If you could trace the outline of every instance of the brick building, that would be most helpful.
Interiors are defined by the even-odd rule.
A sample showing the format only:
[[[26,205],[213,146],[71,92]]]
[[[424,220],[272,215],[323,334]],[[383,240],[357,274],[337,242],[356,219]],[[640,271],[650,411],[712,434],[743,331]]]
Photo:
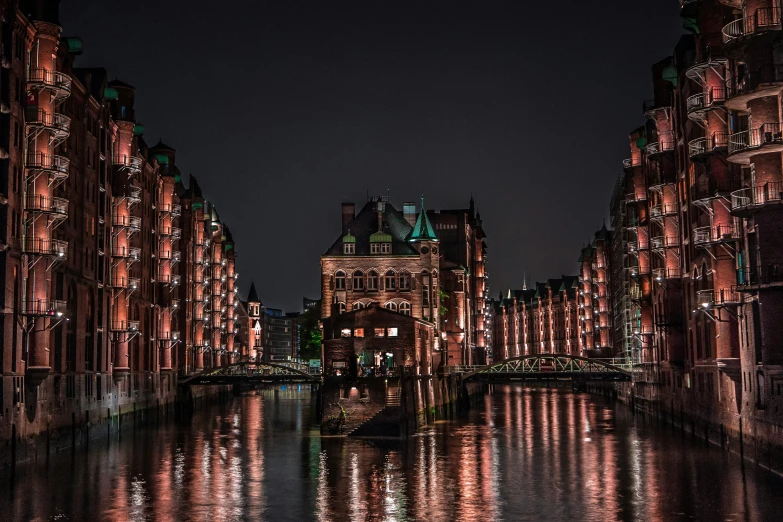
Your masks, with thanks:
[[[13,422],[18,432],[32,434],[47,423],[52,427],[71,422],[71,413],[93,410],[94,419],[138,399],[166,402],[173,392],[173,375],[233,361],[239,354],[233,344],[235,299],[234,241],[212,205],[204,199],[194,179],[186,189],[181,181],[174,149],[162,143],[149,147],[135,113],[135,88],[118,80],[110,81],[104,68],[76,68],[75,62],[82,49],[81,39],[61,37],[57,0],[28,2],[0,1],[2,51],[0,77],[0,115],[0,243],[1,319],[0,323],[2,383],[0,397],[3,433]]]

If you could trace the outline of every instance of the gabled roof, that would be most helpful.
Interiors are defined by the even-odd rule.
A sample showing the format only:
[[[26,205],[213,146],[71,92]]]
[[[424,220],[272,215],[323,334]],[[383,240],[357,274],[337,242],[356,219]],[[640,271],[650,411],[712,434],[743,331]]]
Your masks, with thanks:
[[[258,296],[254,282],[251,282],[251,286],[248,293],[247,302],[253,302],[260,303],[260,300]]]
[[[118,79],[116,79],[109,82],[109,86],[113,87],[117,87],[135,89],[135,87],[122,81]]]
[[[370,200],[346,226],[338,237],[324,254],[326,256],[370,256],[371,237],[379,238],[378,231],[378,201]],[[419,255],[418,251],[407,241],[412,229],[402,213],[396,209],[388,202],[384,202],[382,218],[383,230],[379,232],[382,233],[384,242],[392,242],[392,255]],[[343,254],[343,242],[355,242],[355,254]]]
[[[431,224],[424,208],[424,199],[422,196],[421,203],[421,209],[409,238],[409,242],[428,241],[438,241],[438,239]]]

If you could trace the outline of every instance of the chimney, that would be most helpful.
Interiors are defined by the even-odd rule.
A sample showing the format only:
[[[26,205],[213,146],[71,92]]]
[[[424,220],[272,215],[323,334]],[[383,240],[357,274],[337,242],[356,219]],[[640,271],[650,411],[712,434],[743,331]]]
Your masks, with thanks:
[[[379,199],[376,204],[377,206],[377,216],[378,228],[378,232],[383,232],[383,215],[385,208],[385,203]]]
[[[355,216],[355,204],[351,202],[343,202],[342,205],[342,226],[343,234],[345,234],[349,225]]]
[[[415,226],[416,218],[416,206],[414,202],[404,202],[403,205],[403,211],[404,217],[411,227]]]

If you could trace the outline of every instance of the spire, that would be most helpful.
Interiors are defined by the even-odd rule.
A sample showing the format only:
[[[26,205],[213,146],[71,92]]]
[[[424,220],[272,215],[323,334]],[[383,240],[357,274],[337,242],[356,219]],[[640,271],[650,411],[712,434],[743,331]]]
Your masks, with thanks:
[[[261,303],[259,298],[253,281],[251,284],[248,295],[247,300],[247,302]]]
[[[426,211],[424,205],[424,198],[422,195],[421,202],[421,210],[411,233],[409,240],[410,242],[429,241],[438,241],[433,228],[426,214]]]
[[[526,271],[523,271],[523,284],[522,291],[527,290],[527,282]]]

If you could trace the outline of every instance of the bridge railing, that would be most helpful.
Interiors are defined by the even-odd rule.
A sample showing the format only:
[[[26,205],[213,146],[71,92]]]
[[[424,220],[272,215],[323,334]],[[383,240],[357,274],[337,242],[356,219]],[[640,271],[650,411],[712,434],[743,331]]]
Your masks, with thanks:
[[[635,370],[634,366],[629,359],[622,357],[618,358],[590,358],[589,361],[594,362],[608,364],[626,371],[633,371]],[[450,374],[461,374],[473,372],[488,368],[503,361],[499,361],[490,365],[458,365],[448,366],[445,373]],[[562,355],[555,355],[550,357],[569,357],[563,353]],[[542,355],[543,358],[548,358],[551,356]]]

